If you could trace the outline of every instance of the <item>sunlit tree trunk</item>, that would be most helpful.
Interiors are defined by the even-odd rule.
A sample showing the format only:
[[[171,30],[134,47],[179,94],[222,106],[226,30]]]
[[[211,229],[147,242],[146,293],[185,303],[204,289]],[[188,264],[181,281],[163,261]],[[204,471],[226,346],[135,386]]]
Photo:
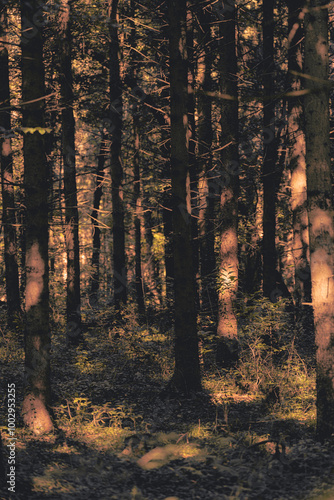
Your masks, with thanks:
[[[307,200],[307,191],[305,149],[304,115],[302,97],[295,95],[288,97],[288,163],[291,173],[290,187],[291,191],[291,205],[293,221],[293,233],[292,248],[295,271],[294,299],[296,312],[295,317],[303,326],[303,333],[313,332],[313,320],[312,307],[306,304],[311,302],[311,283],[309,259],[309,246]],[[304,15],[302,9],[304,5],[304,0],[288,1],[288,61],[289,91],[297,94],[303,88],[300,75],[303,71],[303,46],[304,30],[301,25]],[[306,339],[301,337],[300,341],[309,341],[308,335]]]
[[[264,96],[263,105],[263,120],[264,138],[262,180],[263,178],[263,292],[266,297],[270,298],[276,287],[276,253],[275,240],[276,218],[276,181],[277,181],[275,169],[276,155],[275,122],[274,81],[274,23],[273,18],[274,0],[263,0],[263,92]]]
[[[66,333],[68,343],[77,346],[82,337],[80,303],[80,283],[79,238],[79,217],[78,213],[75,158],[75,123],[73,111],[73,91],[71,46],[72,42],[71,27],[71,8],[72,2],[68,0],[62,0],[59,20],[60,40],[60,74],[62,105],[62,152],[64,175],[65,221],[65,235],[67,258],[67,293],[66,304],[67,324]]]
[[[222,172],[226,181],[221,190],[219,213],[219,238],[220,242],[219,259],[218,294],[218,321],[217,332],[218,336],[217,357],[217,363],[227,366],[236,362],[238,356],[237,323],[235,312],[235,303],[238,286],[238,218],[239,170],[238,147],[238,100],[237,73],[235,9],[228,9],[224,17],[224,21],[220,23],[220,38],[221,42],[219,59],[220,93],[229,95],[229,99],[223,99],[221,107],[221,147],[222,145],[221,160]]]
[[[26,278],[25,301],[25,391],[22,410],[24,423],[35,433],[39,434],[51,431],[53,426],[48,409],[50,402],[50,346],[48,272],[48,207],[49,171],[45,154],[44,136],[38,131],[24,133],[23,153],[24,157],[24,175],[26,220],[25,243],[25,270]],[[44,104],[45,88],[44,79],[42,22],[36,26],[35,19],[41,19],[41,1],[32,0],[28,3],[21,0],[22,36],[21,40],[22,56],[22,97],[23,105],[22,122],[23,128],[44,128]]]
[[[334,229],[330,157],[329,120],[328,52],[328,2],[321,0],[308,1],[305,19],[305,85],[309,92],[305,97],[305,122],[306,144],[307,188],[309,226],[310,256],[312,287],[312,300],[314,313],[317,371],[317,430],[321,439],[330,438],[334,430],[334,268]]]
[[[4,236],[4,252],[8,321],[10,326],[13,326],[13,322],[20,313],[20,302],[19,281],[17,257],[17,250],[16,231],[15,227],[16,221],[13,180],[13,161],[10,134],[11,124],[11,117],[9,108],[10,104],[8,54],[6,42],[7,18],[6,6],[3,6],[0,13],[0,21],[3,31],[0,36],[0,126],[1,170],[2,203],[3,213],[2,217]],[[1,110],[2,107],[8,108],[4,111]]]
[[[93,200],[93,210],[91,215],[91,219],[93,228],[93,247],[91,264],[93,269],[91,280],[90,293],[90,303],[93,308],[98,304],[98,294],[100,286],[100,265],[101,233],[98,220],[101,200],[103,193],[103,186],[105,171],[105,163],[107,155],[107,139],[105,131],[103,131],[98,158],[96,173],[96,181]]]
[[[111,142],[110,149],[112,192],[113,226],[113,259],[114,291],[114,302],[116,310],[120,309],[121,303],[125,304],[127,301],[127,275],[125,249],[124,211],[122,181],[123,179],[123,169],[121,159],[122,123],[122,92],[120,74],[118,30],[118,0],[108,0],[109,32],[110,39],[109,46],[110,93],[110,138]]]
[[[187,199],[187,178],[189,179],[188,145],[187,90],[187,62],[186,39],[186,0],[168,0],[169,20],[170,76],[171,108],[171,169],[172,191],[173,227],[174,281],[175,369],[171,385],[176,390],[187,393],[193,391],[200,390],[201,386],[199,361],[196,313],[196,293],[193,260],[193,252],[191,234],[191,216]]]
[[[198,160],[201,165],[199,189],[200,193],[199,226],[199,232],[201,272],[201,309],[204,314],[217,315],[216,268],[214,219],[215,215],[215,205],[218,200],[218,179],[212,169],[212,154],[211,150],[213,137],[212,122],[212,99],[207,93],[212,91],[212,80],[211,76],[212,66],[212,50],[211,25],[212,17],[200,4],[196,12],[199,23],[198,36],[199,57],[198,62],[198,77],[199,91],[197,101],[197,114]]]

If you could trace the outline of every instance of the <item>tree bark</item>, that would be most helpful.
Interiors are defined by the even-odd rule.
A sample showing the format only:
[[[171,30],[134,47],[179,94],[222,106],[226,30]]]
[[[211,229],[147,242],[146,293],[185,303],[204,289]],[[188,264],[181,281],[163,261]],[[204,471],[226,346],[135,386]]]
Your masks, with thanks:
[[[141,205],[140,170],[139,149],[140,151],[139,122],[139,118],[137,109],[133,109],[133,123],[134,145],[133,167],[134,171],[134,199],[133,197],[135,211],[134,215],[135,235],[135,273],[136,295],[138,310],[140,317],[145,316],[145,307],[143,287],[142,264],[141,239],[141,214],[142,210]]]
[[[60,75],[62,106],[62,152],[64,175],[65,219],[65,235],[67,258],[67,293],[66,306],[67,322],[66,333],[68,343],[75,346],[82,340],[80,294],[79,221],[77,198],[75,155],[75,123],[73,111],[73,87],[71,45],[72,41],[71,28],[71,0],[62,0],[59,22],[60,38]]]
[[[186,37],[188,66],[188,99],[187,103],[188,117],[188,141],[189,145],[188,149],[189,157],[189,194],[188,194],[191,210],[191,228],[193,252],[194,271],[196,278],[196,296],[197,308],[199,309],[198,281],[199,277],[199,251],[198,228],[198,208],[199,204],[198,187],[198,166],[196,154],[196,144],[197,140],[196,136],[195,117],[195,62],[194,39],[194,8],[188,0],[187,5],[187,33]]]
[[[137,102],[135,102],[132,109],[133,137],[133,165],[134,187],[133,197],[134,215],[135,243],[135,276],[136,298],[139,316],[143,318],[145,314],[144,287],[142,271],[141,226],[141,218],[142,212],[141,193],[140,170],[140,131],[139,114]],[[137,74],[137,67],[136,58],[134,55],[134,50],[136,43],[136,28],[135,19],[136,13],[135,6],[135,2],[131,0],[130,4],[131,10],[131,33],[129,41],[131,62],[130,63],[131,67],[130,71],[132,80],[136,82]]]
[[[306,3],[305,30],[305,86],[308,91],[304,99],[305,119],[307,181],[311,277],[312,281],[312,300],[314,312],[317,372],[317,432],[321,439],[330,438],[334,430],[334,269],[334,229],[330,156],[329,97],[328,72],[328,3],[323,0],[313,0]]]
[[[121,159],[122,123],[122,92],[120,74],[119,52],[118,27],[117,20],[118,0],[108,0],[109,32],[110,39],[109,46],[110,92],[110,151],[112,190],[113,228],[113,246],[114,302],[116,310],[119,311],[122,303],[127,303],[127,275],[125,249],[124,208],[123,199],[123,192],[122,188],[123,170]]]
[[[40,434],[51,431],[53,426],[48,409],[50,402],[50,340],[49,317],[49,299],[48,284],[49,280],[48,259],[48,207],[49,171],[46,159],[44,137],[39,131],[25,131],[23,145],[26,218],[25,245],[26,252],[25,269],[26,279],[25,302],[25,392],[22,411],[25,424],[36,434]],[[43,28],[41,4],[39,0],[32,0],[28,3],[22,0],[21,5],[22,36],[21,40],[22,54],[22,93],[23,109],[22,122],[23,128],[44,128],[44,98],[45,94],[43,52]],[[37,27],[35,19],[39,20]]]
[[[162,210],[163,228],[165,244],[164,247],[165,271],[166,275],[166,304],[168,309],[172,308],[173,302],[174,265],[173,254],[173,244],[172,237],[173,239],[172,216],[172,202],[170,189],[169,187],[164,189],[162,196],[162,202],[163,206]],[[166,164],[163,174],[165,180],[170,179],[171,175],[170,170],[170,166]]]
[[[274,80],[274,23],[273,18],[274,0],[263,0],[263,7],[263,92],[264,96],[263,107],[263,129],[264,133],[263,162],[262,176],[263,182],[263,295],[269,298],[275,289],[276,253],[275,240],[276,218],[276,174],[275,170],[276,154],[275,125]]]
[[[93,228],[93,247],[91,264],[93,269],[91,280],[90,293],[90,304],[92,307],[96,307],[98,303],[98,294],[100,286],[100,252],[101,244],[100,233],[101,233],[99,225],[98,216],[101,200],[103,193],[103,187],[105,163],[107,154],[107,137],[105,131],[102,131],[102,135],[99,154],[98,157],[98,162],[96,172],[96,182],[93,201],[93,210],[91,215],[91,219]]]
[[[19,278],[17,256],[16,215],[16,210],[14,197],[13,176],[13,161],[11,143],[11,116],[9,108],[10,101],[8,54],[6,42],[7,40],[7,7],[3,5],[0,14],[0,21],[3,31],[0,37],[0,124],[1,138],[0,142],[1,154],[1,176],[2,198],[2,207],[3,211],[2,218],[4,234],[4,252],[7,306],[8,323],[10,327],[15,326],[15,321],[19,316],[21,312],[20,303]],[[7,110],[1,111],[1,107],[7,107]]]
[[[152,216],[152,211],[149,207],[149,202],[144,199],[144,227],[145,239],[147,247],[147,261],[145,267],[146,273],[146,282],[151,295],[154,299],[156,306],[160,307],[163,301],[162,299],[161,272],[161,264],[159,259],[154,253],[154,246],[153,248],[154,238],[152,228],[154,224],[154,220]]]
[[[218,336],[217,357],[217,362],[225,366],[229,366],[237,361],[238,357],[237,322],[235,311],[235,304],[238,287],[238,207],[239,185],[238,128],[238,98],[237,75],[236,38],[236,19],[235,8],[229,10],[225,13],[224,22],[220,22],[220,38],[221,42],[219,62],[220,92],[232,97],[228,100],[223,100],[221,108],[221,144],[222,148],[221,159],[222,172],[226,181],[221,190],[219,213],[219,239],[220,243],[219,258],[218,297],[218,321],[217,332]]]
[[[310,347],[314,331],[312,306],[308,305],[311,301],[311,281],[309,257],[309,246],[307,200],[307,188],[305,150],[305,127],[302,97],[292,95],[288,100],[288,163],[291,173],[290,187],[291,191],[291,205],[293,224],[293,232],[292,247],[294,266],[294,291],[293,295],[295,308],[295,318],[302,326],[302,333],[297,340],[303,349]],[[304,5],[304,0],[288,1],[288,83],[290,92],[299,92],[302,88],[301,73],[303,73],[303,46],[304,30],[301,24],[304,16],[302,9]]]
[[[212,154],[211,150],[213,138],[212,121],[212,99],[206,93],[212,91],[212,80],[211,76],[212,66],[212,58],[211,17],[209,12],[199,5],[196,12],[199,23],[198,36],[199,55],[197,76],[199,87],[197,103],[197,116],[198,160],[201,165],[200,172],[200,187],[199,233],[201,273],[201,312],[216,318],[217,311],[216,270],[215,243],[215,229],[214,225],[215,213],[215,206],[218,199],[218,193],[217,188],[219,179],[213,171]]]
[[[188,133],[187,103],[187,63],[186,40],[186,0],[168,0],[169,20],[170,76],[171,108],[171,167],[173,223],[174,282],[175,353],[175,371],[170,386],[181,392],[187,393],[201,389],[201,383],[198,346],[196,311],[196,293],[193,260],[193,252],[191,234],[191,216],[187,199],[187,177],[189,183]]]

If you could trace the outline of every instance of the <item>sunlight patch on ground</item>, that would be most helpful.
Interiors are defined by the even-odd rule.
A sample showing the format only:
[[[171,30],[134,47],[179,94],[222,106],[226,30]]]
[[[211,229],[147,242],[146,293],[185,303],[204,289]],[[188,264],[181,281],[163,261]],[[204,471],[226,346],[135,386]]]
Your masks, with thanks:
[[[214,393],[211,397],[212,402],[217,405],[217,404],[221,404],[225,402],[232,402],[236,403],[243,402],[253,402],[258,401],[261,399],[258,395],[252,394],[240,394],[234,393],[234,394],[223,392],[216,392],[218,393]]]

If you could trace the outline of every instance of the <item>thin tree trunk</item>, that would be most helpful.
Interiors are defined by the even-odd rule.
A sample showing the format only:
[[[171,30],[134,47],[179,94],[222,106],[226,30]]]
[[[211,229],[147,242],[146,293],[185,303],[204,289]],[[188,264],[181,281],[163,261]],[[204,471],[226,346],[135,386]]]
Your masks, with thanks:
[[[134,171],[134,201],[135,213],[134,217],[135,231],[135,273],[136,295],[139,314],[142,318],[145,314],[145,306],[143,288],[142,263],[141,242],[141,213],[142,209],[141,204],[140,174],[139,153],[140,148],[139,127],[139,118],[137,109],[134,109],[133,114],[134,151],[133,165]]]
[[[263,202],[262,187],[257,178],[254,178],[254,174],[250,169],[245,173],[248,180],[248,184],[246,188],[246,210],[247,210],[252,222],[250,227],[247,231],[246,238],[246,244],[241,246],[240,252],[243,256],[244,268],[244,276],[240,277],[243,283],[243,293],[247,296],[253,296],[261,291],[262,273],[262,247],[263,211]]]
[[[264,95],[263,114],[264,145],[263,152],[263,168],[262,172],[263,186],[263,290],[264,296],[270,298],[276,287],[276,253],[275,240],[276,218],[276,174],[275,170],[276,154],[275,125],[275,103],[273,98],[274,92],[274,23],[273,18],[274,0],[263,0],[263,91]]]
[[[200,390],[201,386],[196,315],[196,294],[191,233],[191,217],[187,203],[187,178],[189,179],[188,143],[187,138],[188,129],[187,108],[187,63],[186,40],[186,0],[168,0],[169,18],[170,77],[171,107],[171,168],[172,190],[174,273],[174,308],[175,330],[175,368],[171,386],[177,390],[186,393],[193,391]]]
[[[125,249],[124,209],[122,183],[123,177],[123,169],[121,159],[122,123],[122,92],[120,74],[118,30],[117,18],[118,0],[108,0],[109,31],[110,41],[109,49],[110,79],[110,138],[111,142],[110,149],[112,192],[113,222],[113,249],[114,301],[115,307],[118,312],[122,304],[127,303],[127,275]]]
[[[101,232],[99,226],[98,216],[99,212],[101,199],[103,194],[103,185],[105,170],[105,164],[107,153],[107,137],[105,132],[103,130],[98,159],[96,174],[96,182],[93,201],[93,210],[91,216],[93,231],[93,247],[91,264],[93,269],[91,280],[90,293],[90,304],[92,307],[96,307],[98,303],[98,294],[100,286],[100,258],[101,240],[100,236]]]
[[[145,239],[148,250],[147,252],[146,273],[147,276],[146,281],[151,294],[154,298],[156,306],[161,306],[162,302],[162,291],[160,273],[161,268],[159,259],[154,255],[154,247],[153,249],[154,238],[152,230],[152,224],[154,223],[152,220],[152,211],[146,206],[144,213],[144,227]],[[145,206],[147,204],[144,202]],[[148,200],[147,203],[148,206]]]
[[[172,238],[173,234],[172,221],[172,202],[170,188],[166,188],[162,194],[162,202],[163,206],[162,210],[163,226],[164,238],[165,242],[164,249],[165,266],[166,280],[166,304],[168,309],[172,308],[173,298],[174,267],[173,254],[173,245]],[[171,175],[170,170],[170,166],[166,164],[163,174],[165,180],[170,179]]]
[[[26,253],[25,268],[26,277],[25,306],[26,315],[25,324],[25,391],[22,409],[24,423],[35,433],[39,434],[51,431],[53,426],[48,409],[50,402],[50,348],[48,272],[48,207],[49,171],[45,155],[44,136],[38,131],[25,133],[23,146],[26,219],[25,244]],[[36,27],[34,20],[41,15],[40,1],[32,0],[28,3],[22,0],[21,5],[22,37],[21,41],[22,53],[22,102],[27,103],[23,107],[22,126],[31,128],[44,127],[44,98],[45,94],[43,52],[43,39],[42,26]]]
[[[75,164],[75,123],[73,111],[73,90],[71,46],[72,41],[71,30],[71,0],[62,0],[59,22],[60,36],[60,74],[62,105],[62,152],[64,175],[65,219],[65,235],[67,258],[67,296],[66,303],[67,325],[66,333],[68,342],[73,345],[77,345],[82,338],[80,303],[80,285],[79,226],[79,219],[77,203],[76,169]]]
[[[194,18],[193,7],[189,1],[187,3],[187,34],[186,38],[188,62],[188,99],[187,103],[189,127],[188,133],[189,151],[189,200],[191,208],[191,228],[193,252],[194,271],[196,278],[196,296],[197,306],[199,310],[199,299],[197,279],[199,278],[199,251],[198,228],[198,208],[199,204],[198,187],[198,168],[196,154],[196,138],[195,115],[195,63],[194,59],[195,55],[194,48]]]
[[[197,110],[198,118],[197,127],[198,149],[198,159],[202,166],[200,186],[199,235],[201,271],[201,312],[215,317],[217,312],[216,269],[215,244],[215,229],[214,225],[215,207],[218,197],[217,189],[218,181],[213,171],[212,154],[211,150],[213,137],[212,122],[212,100],[206,93],[212,91],[212,80],[211,76],[212,64],[212,43],[210,22],[212,18],[208,12],[200,6],[196,12],[199,21],[198,38],[199,53],[198,66],[198,76],[199,90],[197,102]]]
[[[238,145],[238,98],[237,77],[236,30],[235,8],[226,12],[224,22],[220,22],[220,37],[222,45],[220,49],[219,67],[220,81],[220,92],[229,95],[232,99],[223,101],[221,109],[221,144],[223,148],[221,154],[221,163],[225,179],[230,180],[221,188],[219,215],[219,239],[220,243],[219,258],[218,299],[218,321],[217,332],[218,336],[217,357],[217,362],[225,366],[229,366],[237,361],[238,357],[237,322],[235,311],[235,303],[238,286],[238,206],[239,184],[238,172],[239,168]]]
[[[317,372],[317,432],[321,439],[330,438],[334,430],[334,278],[334,229],[330,153],[329,100],[328,69],[328,2],[321,0],[308,1],[305,19],[305,86],[309,92],[305,97],[305,121],[308,211],[309,223],[310,258],[312,286],[312,300],[314,312]]]
[[[134,212],[135,242],[135,277],[136,297],[139,316],[142,318],[145,314],[144,287],[142,271],[141,226],[141,216],[142,212],[141,199],[140,164],[140,127],[138,106],[136,101],[132,109],[132,115],[134,147],[133,164],[134,186],[133,200]],[[135,2],[131,0],[130,4],[131,10],[131,35],[129,40],[129,44],[131,48],[130,55],[132,59],[130,63],[131,67],[130,71],[133,81],[136,81],[137,75],[137,67],[136,58],[134,55],[134,50],[136,42],[136,30],[135,19],[136,13],[135,6]]]
[[[4,253],[6,286],[7,308],[8,320],[9,326],[14,326],[14,320],[19,316],[21,311],[20,306],[19,276],[18,272],[17,251],[17,242],[15,225],[16,223],[16,216],[13,181],[13,162],[10,133],[11,125],[11,117],[9,109],[10,103],[8,53],[6,44],[7,38],[6,34],[7,26],[7,8],[3,5],[0,15],[0,22],[4,31],[0,38],[0,116],[1,138],[0,142],[1,154],[1,172],[2,204],[3,212],[2,219],[4,234]],[[7,107],[7,111],[1,111],[1,107]]]

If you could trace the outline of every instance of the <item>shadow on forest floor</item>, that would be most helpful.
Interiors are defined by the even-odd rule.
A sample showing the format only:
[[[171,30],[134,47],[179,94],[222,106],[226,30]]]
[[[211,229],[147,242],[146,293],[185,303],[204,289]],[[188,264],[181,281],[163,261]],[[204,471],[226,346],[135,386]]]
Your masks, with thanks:
[[[55,418],[58,428],[54,434],[37,439],[21,427],[18,419],[16,455],[16,493],[11,496],[5,490],[0,498],[31,499],[88,499],[92,498],[118,500],[193,500],[248,500],[323,500],[334,499],[334,449],[328,444],[321,446],[314,437],[314,400],[299,401],[300,412],[293,413],[288,407],[293,400],[271,400],[258,390],[239,390],[235,382],[236,372],[221,372],[208,362],[209,354],[204,356],[203,392],[191,398],[170,398],[161,396],[161,391],[171,374],[171,338],[153,327],[123,327],[116,332],[94,327],[86,333],[86,348],[67,349],[61,334],[53,342],[52,373]],[[6,374],[1,376],[1,384],[13,381],[17,382],[17,395],[22,394],[22,349],[3,338],[0,348],[1,360],[6,366]],[[7,434],[2,426],[5,446]],[[6,422],[3,408],[1,418]]]

